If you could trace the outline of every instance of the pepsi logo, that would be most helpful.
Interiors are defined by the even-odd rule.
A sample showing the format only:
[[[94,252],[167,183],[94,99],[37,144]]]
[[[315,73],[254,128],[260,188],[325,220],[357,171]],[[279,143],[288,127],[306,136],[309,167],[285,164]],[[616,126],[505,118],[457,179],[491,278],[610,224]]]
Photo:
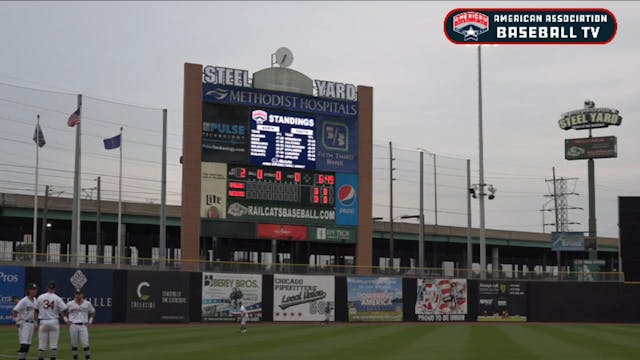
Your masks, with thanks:
[[[253,119],[256,123],[261,124],[268,120],[268,115],[266,111],[260,110],[254,110],[252,113],[252,121]]]
[[[345,206],[352,206],[356,199],[356,191],[354,187],[352,185],[348,184],[344,184],[339,188],[338,193],[338,199],[341,204]]]

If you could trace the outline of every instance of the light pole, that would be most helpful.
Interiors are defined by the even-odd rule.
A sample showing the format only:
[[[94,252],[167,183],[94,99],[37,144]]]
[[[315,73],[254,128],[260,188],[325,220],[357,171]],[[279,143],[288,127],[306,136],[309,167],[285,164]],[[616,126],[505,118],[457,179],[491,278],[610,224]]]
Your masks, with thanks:
[[[484,199],[485,195],[484,189],[485,185],[484,176],[483,141],[483,112],[482,89],[482,74],[481,45],[478,45],[477,57],[478,65],[478,127],[479,149],[479,200],[480,238],[480,265],[481,269],[480,273],[481,279],[486,279],[486,245],[485,222],[485,203]]]

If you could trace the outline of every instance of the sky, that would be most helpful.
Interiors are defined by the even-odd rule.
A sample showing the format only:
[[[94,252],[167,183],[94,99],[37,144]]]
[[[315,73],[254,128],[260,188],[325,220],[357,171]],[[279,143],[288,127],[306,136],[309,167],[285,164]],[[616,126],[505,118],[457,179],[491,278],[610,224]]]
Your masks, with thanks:
[[[418,147],[437,154],[438,224],[466,226],[466,159],[471,159],[472,183],[478,183],[477,80],[476,48],[451,44],[442,33],[442,20],[455,7],[603,7],[602,2],[303,2],[0,2],[0,125],[0,192],[31,192],[34,187],[35,150],[31,138],[38,113],[48,143],[40,152],[40,186],[53,185],[55,197],[72,195],[74,132],[65,126],[67,116],[75,110],[77,93],[83,93],[83,185],[87,196],[95,196],[96,176],[102,177],[103,199],[117,199],[118,151],[104,151],[100,140],[117,134],[123,125],[124,200],[159,203],[162,107],[168,109],[168,201],[173,204],[180,203],[183,63],[189,62],[247,69],[251,73],[270,66],[270,53],[285,45],[295,54],[292,67],[312,78],[374,86],[374,216],[388,217],[388,141],[393,141],[397,167],[394,195],[394,216],[417,213]],[[585,209],[569,211],[572,231],[587,229],[587,162],[564,160],[564,138],[586,137],[586,131],[561,131],[556,122],[564,112],[581,108],[585,99],[593,99],[598,106],[617,108],[623,117],[622,126],[594,131],[595,136],[614,135],[618,137],[618,158],[595,161],[598,234],[617,237],[617,196],[638,195],[640,149],[634,138],[640,133],[638,91],[640,72],[634,61],[639,58],[640,2],[606,2],[618,20],[618,33],[611,44],[600,46],[504,46],[483,48],[484,149],[486,181],[499,189],[494,200],[487,202],[487,228],[542,231],[542,211],[554,165],[558,176],[578,179],[568,181],[571,205]],[[425,156],[427,225],[435,223],[433,157]],[[477,222],[478,203],[472,201],[474,226]]]

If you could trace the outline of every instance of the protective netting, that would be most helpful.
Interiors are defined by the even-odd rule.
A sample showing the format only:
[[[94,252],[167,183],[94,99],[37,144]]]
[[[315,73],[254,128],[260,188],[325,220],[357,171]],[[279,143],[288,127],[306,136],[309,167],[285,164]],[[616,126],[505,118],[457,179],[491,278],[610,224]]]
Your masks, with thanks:
[[[423,149],[424,199],[425,223],[456,226],[467,226],[467,179],[466,160],[439,155]],[[394,171],[393,172],[393,213],[394,221],[415,222],[419,219],[400,219],[401,216],[419,215],[420,168],[420,150],[393,145],[392,150]],[[390,197],[390,156],[389,143],[375,142],[373,149],[373,211],[374,217],[381,217],[387,222],[390,215],[389,207]]]
[[[0,154],[0,192],[28,194],[33,194],[35,183],[36,146],[32,139],[38,114],[46,143],[39,151],[39,194],[44,196],[45,186],[50,185],[50,196],[73,197],[75,139],[76,129],[67,126],[67,119],[77,108],[77,95],[69,92],[42,90],[28,86],[0,83],[0,123],[4,124],[0,139],[3,144]],[[82,156],[81,177],[82,197],[96,199],[97,176],[101,176],[101,198],[105,200],[118,200],[119,149],[105,150],[102,140],[118,135],[122,125],[123,177],[123,200],[128,201],[159,204],[161,183],[162,129],[162,109],[129,105],[121,102],[84,96],[81,115],[82,127]],[[167,204],[180,204],[180,176],[181,134],[169,131],[167,138]]]

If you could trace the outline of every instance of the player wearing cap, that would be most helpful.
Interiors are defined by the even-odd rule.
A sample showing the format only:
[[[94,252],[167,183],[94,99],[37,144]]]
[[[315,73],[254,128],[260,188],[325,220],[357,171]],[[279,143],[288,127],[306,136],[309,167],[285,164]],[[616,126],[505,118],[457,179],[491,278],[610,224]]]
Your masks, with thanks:
[[[15,306],[13,309],[13,317],[17,324],[18,328],[20,347],[18,351],[18,359],[25,359],[31,344],[35,325],[35,321],[38,308],[38,302],[36,298],[37,292],[37,286],[33,283],[28,283],[26,291],[26,296],[21,299],[14,298]]]
[[[91,356],[90,349],[87,325],[93,323],[95,315],[95,309],[89,301],[84,300],[84,296],[81,290],[77,290],[75,294],[75,299],[67,303],[68,319],[65,315],[64,319],[69,328],[73,359],[78,360],[78,343],[82,345],[85,357],[85,359],[89,360]]]
[[[239,303],[240,307],[239,312],[240,312],[239,317],[240,315],[241,325],[241,333],[243,333],[247,332],[247,327],[248,313],[245,307],[242,302],[241,300]]]
[[[59,339],[59,319],[60,315],[66,313],[67,307],[63,300],[59,296],[55,294],[56,286],[55,280],[48,283],[48,291],[38,297],[38,314],[40,322],[39,331],[39,345],[38,360],[44,360],[44,354],[48,346],[50,353],[50,359],[55,360],[57,356],[57,351]]]

